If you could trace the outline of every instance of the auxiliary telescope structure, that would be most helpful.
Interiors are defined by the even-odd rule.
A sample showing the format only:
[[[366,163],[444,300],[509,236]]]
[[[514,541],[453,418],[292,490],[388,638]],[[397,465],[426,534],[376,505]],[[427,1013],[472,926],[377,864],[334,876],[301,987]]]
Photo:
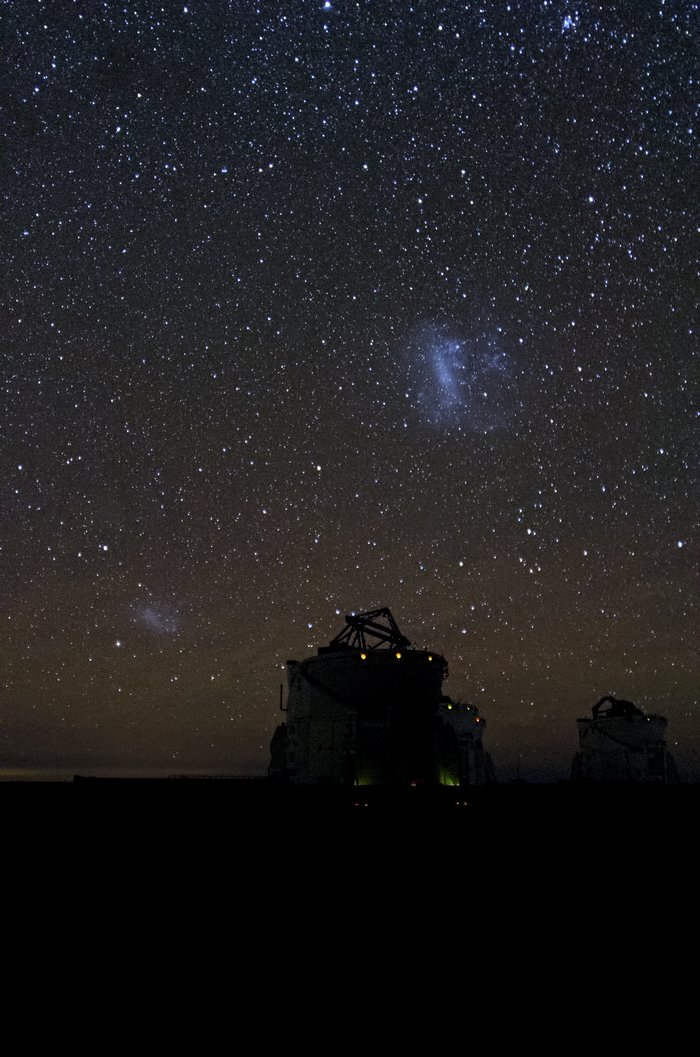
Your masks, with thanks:
[[[442,683],[449,673],[446,659],[435,650],[415,649],[400,630],[389,608],[348,615],[339,634],[305,661],[287,661],[287,703],[281,706],[287,717],[272,737],[270,778],[296,785],[460,786],[493,772],[476,765],[484,723],[475,708],[463,715],[458,710],[471,708],[454,704],[442,694]]]
[[[631,702],[606,695],[592,707],[592,717],[578,719],[579,749],[573,759],[571,777],[573,781],[620,783],[654,783],[669,784],[679,781],[672,755],[668,752],[665,739],[668,720],[658,714],[646,714]]]

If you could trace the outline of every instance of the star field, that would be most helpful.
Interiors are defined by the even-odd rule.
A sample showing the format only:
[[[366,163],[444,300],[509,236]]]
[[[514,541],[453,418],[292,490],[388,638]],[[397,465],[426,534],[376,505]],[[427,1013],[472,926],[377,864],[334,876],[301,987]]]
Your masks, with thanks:
[[[697,2],[378,3],[35,3],[5,3],[7,99],[2,188],[3,342],[0,522],[2,661],[0,665],[0,766],[17,769],[265,772],[285,659],[300,659],[339,631],[344,612],[388,605],[414,645],[438,648],[451,663],[445,692],[478,705],[488,724],[485,741],[499,775],[565,776],[576,745],[575,720],[608,692],[668,717],[670,748],[688,778],[700,773],[697,721],[697,195]]]

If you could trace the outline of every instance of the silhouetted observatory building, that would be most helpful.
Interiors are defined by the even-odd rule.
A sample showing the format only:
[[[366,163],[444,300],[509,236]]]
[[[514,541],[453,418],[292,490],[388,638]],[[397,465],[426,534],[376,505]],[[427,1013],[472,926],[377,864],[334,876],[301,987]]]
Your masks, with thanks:
[[[492,778],[491,764],[480,746],[484,723],[472,707],[469,751],[465,752],[465,732],[451,720],[469,706],[451,706],[450,699],[442,695],[442,683],[448,672],[447,660],[435,651],[413,649],[399,629],[390,611],[385,608],[347,616],[345,628],[326,646],[319,647],[317,655],[302,661],[288,660],[286,721],[276,729],[271,742],[270,778],[300,785],[463,785]]]
[[[586,781],[616,783],[676,783],[678,779],[675,763],[667,748],[665,738],[667,719],[657,714],[646,714],[631,702],[606,695],[593,707],[591,718],[578,718],[579,749],[573,760],[571,777],[573,781]]]

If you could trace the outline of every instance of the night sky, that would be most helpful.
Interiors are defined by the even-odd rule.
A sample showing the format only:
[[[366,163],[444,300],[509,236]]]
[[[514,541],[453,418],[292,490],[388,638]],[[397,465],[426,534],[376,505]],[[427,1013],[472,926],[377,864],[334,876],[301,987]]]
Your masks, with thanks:
[[[486,742],[499,776],[566,777],[577,742],[575,720],[609,692],[669,718],[669,744],[684,777],[700,777],[696,600],[698,466],[693,355],[697,346],[696,135],[698,4],[689,2],[333,2],[4,2],[6,60],[2,173],[2,299],[0,767],[5,771],[266,772],[285,659],[302,659],[342,629],[344,612],[388,605],[413,645],[438,649],[450,662],[446,693],[478,705],[487,721]]]

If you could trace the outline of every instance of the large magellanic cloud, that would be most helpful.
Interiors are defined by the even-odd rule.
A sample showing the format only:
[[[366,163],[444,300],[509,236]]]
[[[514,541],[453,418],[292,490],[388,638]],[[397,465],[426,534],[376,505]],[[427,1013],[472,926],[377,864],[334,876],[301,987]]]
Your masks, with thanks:
[[[412,403],[422,421],[438,428],[463,430],[484,433],[506,428],[512,419],[516,403],[514,389],[514,371],[511,358],[496,340],[481,335],[473,338],[461,335],[453,328],[439,323],[430,323],[422,326],[411,343],[409,372]]]

